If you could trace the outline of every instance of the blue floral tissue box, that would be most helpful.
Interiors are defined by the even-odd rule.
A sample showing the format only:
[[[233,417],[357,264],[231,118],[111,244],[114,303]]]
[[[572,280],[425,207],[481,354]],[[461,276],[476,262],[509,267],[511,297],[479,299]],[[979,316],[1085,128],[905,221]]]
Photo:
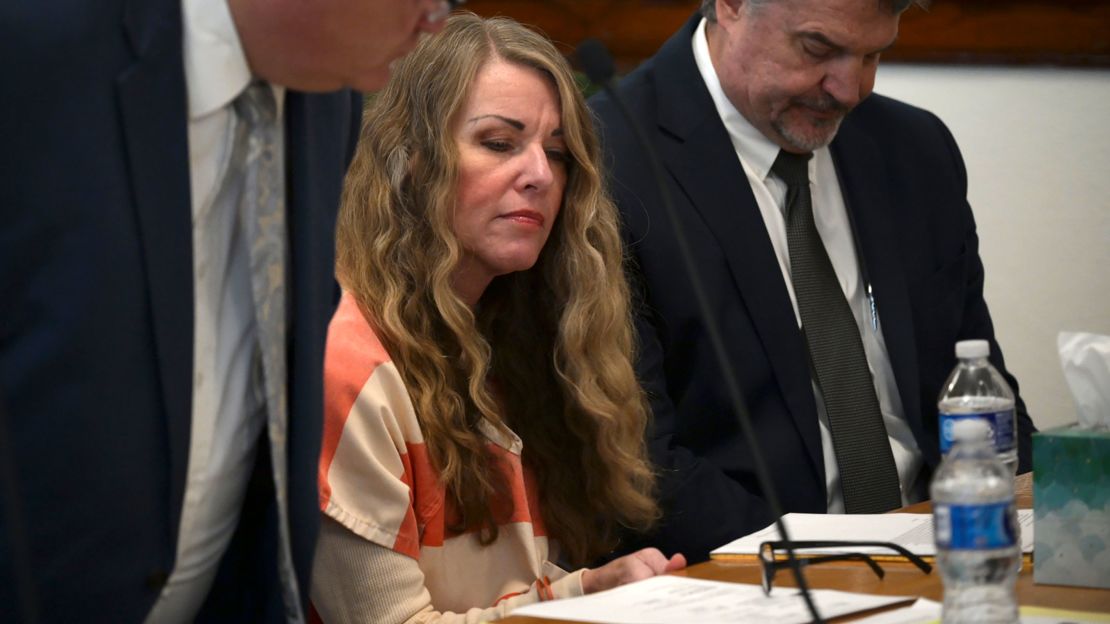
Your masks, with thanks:
[[[1110,431],[1078,428],[1075,424],[1040,432],[1033,435],[1034,547],[1034,583],[1110,588]]]

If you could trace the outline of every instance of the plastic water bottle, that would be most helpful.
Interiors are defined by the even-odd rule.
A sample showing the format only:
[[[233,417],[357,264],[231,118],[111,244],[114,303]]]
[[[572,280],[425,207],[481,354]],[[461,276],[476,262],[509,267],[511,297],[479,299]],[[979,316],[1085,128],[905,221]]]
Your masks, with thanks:
[[[988,360],[990,348],[987,340],[965,340],[956,343],[956,355],[959,361],[945,383],[938,400],[940,443],[942,455],[947,455],[953,443],[953,428],[956,422],[968,419],[982,419],[990,425],[995,450],[1012,475],[1017,473],[1017,444],[1014,394],[1004,379]]]
[[[1021,554],[1018,538],[1012,476],[993,451],[988,424],[984,419],[964,419],[956,421],[952,431],[955,444],[938,469],[931,484],[938,566],[944,585],[942,620],[944,624],[967,623],[1015,623],[1019,621],[1015,586]]]

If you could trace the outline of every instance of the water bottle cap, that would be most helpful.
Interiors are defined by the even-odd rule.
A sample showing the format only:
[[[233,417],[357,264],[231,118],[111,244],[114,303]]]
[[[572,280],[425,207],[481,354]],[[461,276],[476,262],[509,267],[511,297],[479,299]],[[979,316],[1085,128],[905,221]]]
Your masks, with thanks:
[[[975,340],[963,340],[956,343],[956,356],[961,359],[980,358],[987,357],[991,351],[988,340],[977,339]]]
[[[952,442],[969,441],[980,441],[989,439],[991,434],[990,424],[984,418],[965,418],[954,421],[952,428]]]

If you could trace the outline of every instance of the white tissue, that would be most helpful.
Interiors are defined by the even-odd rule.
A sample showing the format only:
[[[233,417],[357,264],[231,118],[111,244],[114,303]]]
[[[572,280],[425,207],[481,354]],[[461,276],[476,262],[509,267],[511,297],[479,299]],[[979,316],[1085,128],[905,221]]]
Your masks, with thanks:
[[[1077,405],[1078,419],[1080,427],[1110,430],[1110,336],[1076,332],[1059,332],[1057,341],[1059,354],[1065,378]]]

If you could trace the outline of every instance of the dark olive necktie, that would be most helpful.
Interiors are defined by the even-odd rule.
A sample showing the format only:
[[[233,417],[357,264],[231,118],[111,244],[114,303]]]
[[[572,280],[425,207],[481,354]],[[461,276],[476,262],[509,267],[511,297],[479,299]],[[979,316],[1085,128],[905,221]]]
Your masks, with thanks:
[[[790,272],[803,332],[810,354],[812,371],[824,401],[840,477],[846,513],[880,513],[899,507],[901,499],[897,470],[857,325],[814,222],[808,174],[808,162],[812,154],[799,155],[781,151],[771,169],[787,186],[785,205],[787,238],[791,267]]]

